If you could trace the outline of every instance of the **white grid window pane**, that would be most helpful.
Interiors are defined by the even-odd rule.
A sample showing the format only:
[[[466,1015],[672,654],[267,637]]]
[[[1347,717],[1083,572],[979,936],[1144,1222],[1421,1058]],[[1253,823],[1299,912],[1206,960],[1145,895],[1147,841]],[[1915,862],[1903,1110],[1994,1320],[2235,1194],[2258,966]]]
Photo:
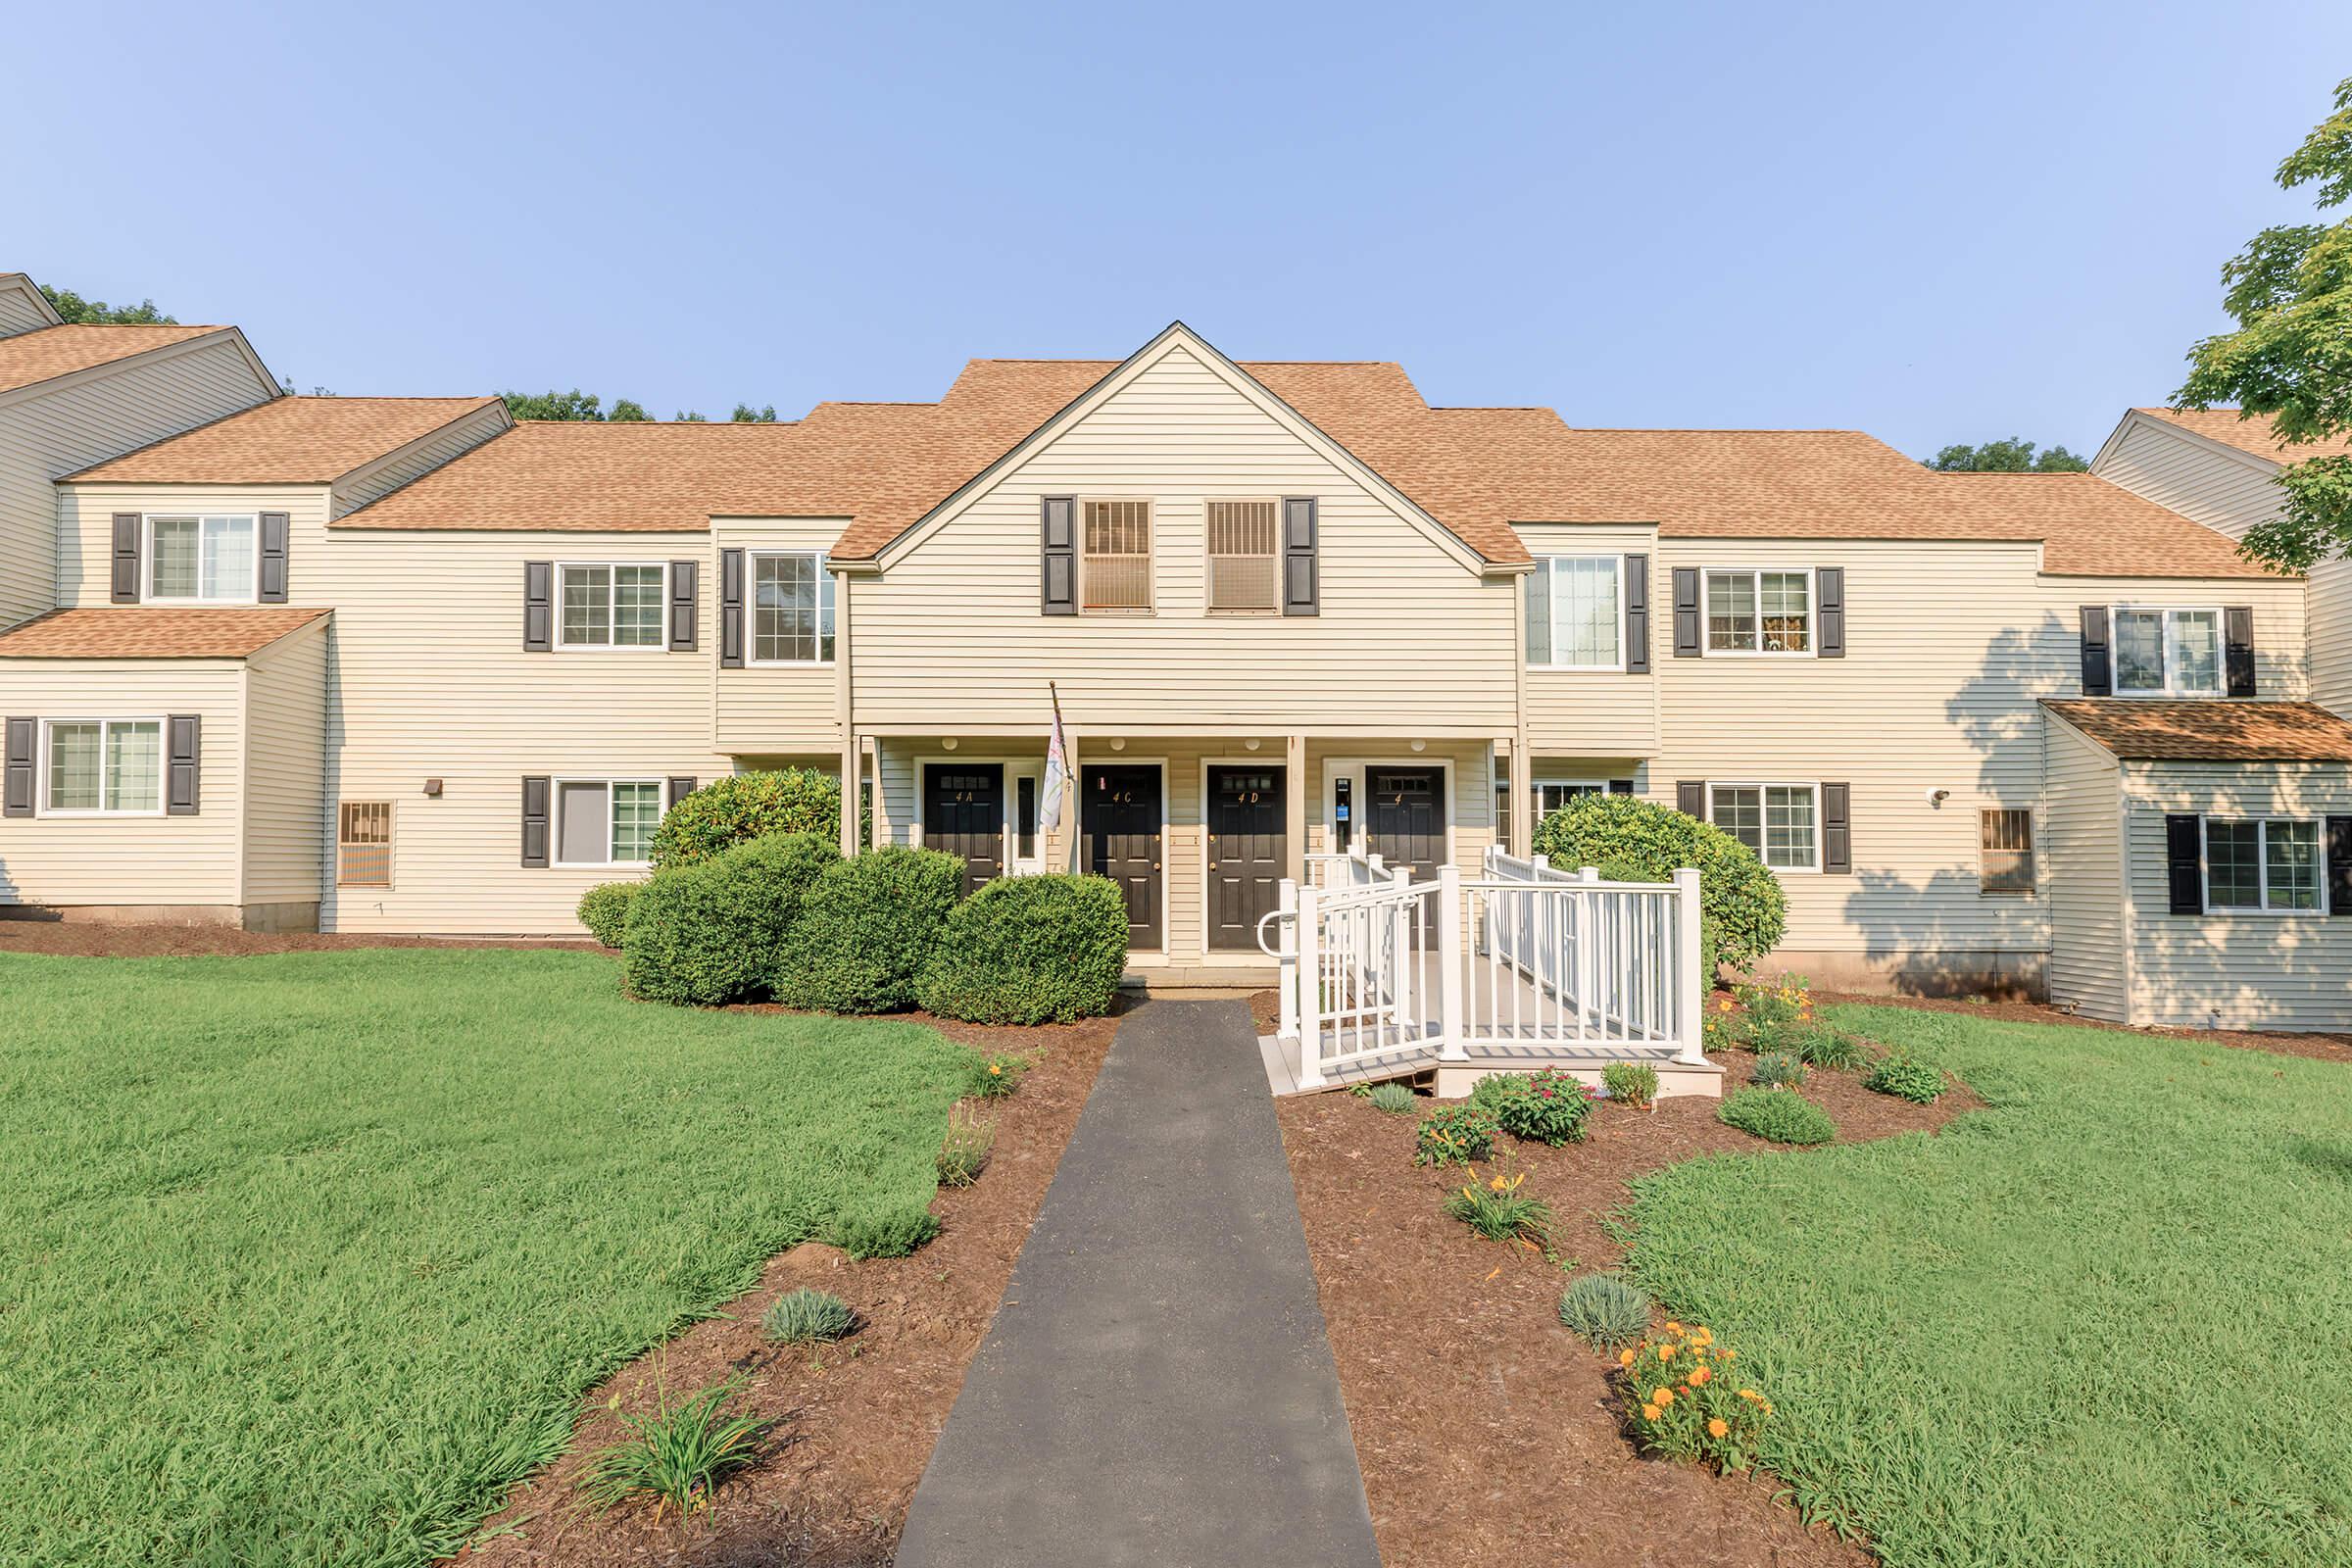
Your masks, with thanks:
[[[664,640],[664,568],[660,565],[626,565],[613,567],[612,642],[615,646],[638,647],[660,646]]]
[[[49,808],[61,810],[95,810],[101,808],[101,725],[94,723],[52,724],[49,728]]]
[[[822,570],[820,558],[812,555],[757,556],[754,563],[754,661],[764,662],[820,662],[832,659],[830,574]]]
[[[616,783],[612,788],[612,828],[611,858],[616,862],[643,862],[649,860],[654,834],[662,813],[659,783]]]
[[[1272,611],[1277,609],[1280,578],[1277,505],[1270,501],[1210,501],[1206,508],[1208,563],[1208,609],[1222,611]]]
[[[2315,909],[2321,907],[2321,893],[2318,823],[2309,821],[2271,821],[2265,827],[2268,903],[2271,908]]]
[[[1810,868],[1814,865],[1815,822],[1814,793],[1810,787],[1768,787],[1764,792],[1763,860],[1773,868]]]
[[[198,596],[200,519],[193,517],[153,518],[151,525],[151,565],[150,596],[156,598],[192,598]]]
[[[1758,647],[1755,588],[1755,579],[1749,575],[1714,574],[1707,578],[1708,647],[1715,651],[1754,651]]]
[[[613,640],[612,607],[612,567],[597,565],[564,567],[564,641],[570,646],[611,646]]]
[[[1561,558],[1548,561],[1554,627],[1552,643],[1554,664],[1576,667],[1616,667],[1619,662],[1618,613],[1618,561],[1614,558]]]
[[[1727,788],[1712,791],[1711,815],[1714,825],[1762,856],[1765,845],[1761,790],[1754,788]]]
[[[2161,612],[2120,611],[2114,617],[2115,689],[2124,692],[2160,692],[2166,688],[2164,645],[2164,616]]]
[[[105,778],[105,809],[112,811],[153,810],[159,808],[162,771],[161,724],[152,721],[107,725]]]
[[[2206,846],[2208,904],[2217,908],[2261,908],[2261,823],[2250,821],[2207,821]]]
[[[201,597],[212,599],[246,599],[256,592],[254,519],[250,517],[206,517],[202,527]]]
[[[2175,612],[2171,617],[2169,646],[2171,689],[2177,692],[2219,695],[2222,690],[2222,656],[2219,614],[2212,611]]]
[[[1759,594],[1762,617],[1762,648],[1768,652],[1803,652],[1809,650],[1809,576],[1803,572],[1767,572],[1760,574]]]

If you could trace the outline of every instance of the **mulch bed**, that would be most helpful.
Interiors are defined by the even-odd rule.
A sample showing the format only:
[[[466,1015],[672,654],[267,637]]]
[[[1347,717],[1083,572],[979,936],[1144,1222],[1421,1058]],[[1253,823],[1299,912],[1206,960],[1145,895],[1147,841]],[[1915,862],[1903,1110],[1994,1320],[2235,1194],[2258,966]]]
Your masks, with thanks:
[[[1639,1458],[1624,1432],[1608,1376],[1616,1365],[1560,1326],[1555,1303],[1569,1276],[1534,1253],[1480,1240],[1440,1208],[1465,1174],[1413,1167],[1414,1116],[1384,1114],[1343,1092],[1286,1099],[1277,1107],[1383,1558],[1389,1568],[1491,1561],[1726,1565],[1862,1565],[1874,1560],[1862,1546],[1802,1526],[1766,1477],[1718,1477],[1695,1466]],[[1557,1250],[1581,1271],[1613,1266],[1622,1255],[1599,1219],[1628,1200],[1627,1179],[1711,1152],[1771,1152],[1774,1147],[1717,1122],[1715,1100],[1665,1100],[1651,1112],[1597,1104],[1589,1142],[1557,1150],[1503,1140],[1500,1162],[1477,1166],[1478,1176],[1516,1171],[1555,1208]],[[1816,1069],[1802,1092],[1830,1112],[1844,1143],[1936,1128],[1982,1103],[1960,1087],[1927,1107],[1862,1090],[1857,1074]],[[1745,1084],[1753,1055],[1730,1050],[1711,1054],[1727,1067],[1726,1091]]]

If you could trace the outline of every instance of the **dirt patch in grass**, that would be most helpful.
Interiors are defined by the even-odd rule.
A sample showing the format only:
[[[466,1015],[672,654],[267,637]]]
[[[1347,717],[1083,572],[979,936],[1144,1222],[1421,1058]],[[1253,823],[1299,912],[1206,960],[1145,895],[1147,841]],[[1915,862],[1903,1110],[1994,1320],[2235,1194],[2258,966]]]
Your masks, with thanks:
[[[1556,1302],[1571,1274],[1525,1250],[1480,1240],[1440,1206],[1466,1175],[1412,1166],[1414,1116],[1384,1114],[1344,1092],[1287,1099],[1278,1110],[1383,1558],[1390,1568],[1490,1561],[1737,1565],[1856,1565],[1874,1560],[1861,1546],[1804,1527],[1764,1477],[1716,1477],[1694,1466],[1640,1459],[1623,1434],[1608,1377],[1615,1364],[1560,1326]],[[1582,1272],[1615,1265],[1621,1254],[1600,1220],[1627,1200],[1629,1178],[1722,1150],[1806,1159],[1812,1151],[1779,1150],[1717,1122],[1715,1100],[1675,1099],[1647,1112],[1597,1104],[1589,1142],[1556,1150],[1507,1140],[1477,1175],[1526,1172],[1526,1190],[1553,1205],[1557,1252]],[[1927,1107],[1862,1090],[1856,1073],[1816,1070],[1802,1092],[1836,1119],[1841,1144],[1936,1127],[1981,1102],[1960,1087]],[[1727,1067],[1726,1092],[1745,1085],[1753,1055],[1733,1050],[1714,1054]]]
[[[940,1237],[907,1259],[853,1261],[831,1248],[807,1244],[771,1260],[759,1287],[727,1305],[724,1316],[692,1326],[590,1394],[571,1453],[516,1493],[454,1563],[505,1568],[622,1564],[878,1565],[890,1561],[913,1492],[999,1299],[1116,1029],[1115,1016],[1065,1027],[992,1029],[914,1015],[975,1049],[1041,1054],[1013,1096],[985,1103],[998,1126],[993,1153],[976,1186],[942,1190],[932,1207],[944,1224]],[[772,1422],[756,1462],[721,1485],[714,1509],[685,1522],[633,1501],[601,1516],[582,1507],[574,1487],[586,1455],[623,1435],[607,1402],[635,1413],[654,1406],[658,1375],[675,1399],[735,1376],[745,1380],[735,1408]],[[803,1285],[829,1291],[851,1304],[862,1321],[855,1335],[832,1346],[789,1348],[768,1344],[759,1321],[775,1298]]]
[[[572,951],[605,951],[589,940],[433,938],[346,933],[257,933],[226,926],[179,924],[122,924],[94,921],[64,921],[0,917],[0,951],[66,956],[122,957],[254,956],[303,951],[330,951],[376,948],[522,948]]]
[[[2015,1002],[1986,1002],[1865,994],[1815,992],[1818,1002],[1902,1007],[1959,1013],[1987,1019],[2104,1029],[2110,1031],[2209,1043],[2222,1048],[2261,1051],[2352,1064],[2352,1036],[2321,1033],[2281,1033],[2130,1026],[2080,1016],[2046,1004]]]

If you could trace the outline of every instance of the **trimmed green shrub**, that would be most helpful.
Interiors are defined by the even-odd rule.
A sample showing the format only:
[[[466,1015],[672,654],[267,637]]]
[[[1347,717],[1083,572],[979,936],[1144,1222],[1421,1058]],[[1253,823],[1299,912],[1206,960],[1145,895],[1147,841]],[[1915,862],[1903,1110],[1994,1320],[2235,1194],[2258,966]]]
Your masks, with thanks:
[[[658,869],[700,863],[739,844],[780,833],[811,834],[838,848],[840,832],[841,789],[836,777],[812,768],[793,767],[722,776],[699,788],[668,808],[658,825],[651,852],[652,864]]]
[[[856,1313],[846,1302],[828,1293],[804,1286],[779,1297],[763,1316],[760,1324],[768,1340],[785,1344],[810,1344],[836,1341],[847,1336],[856,1326]]]
[[[1531,1073],[1496,1073],[1484,1078],[1472,1089],[1471,1102],[1490,1110],[1501,1130],[1523,1140],[1556,1147],[1585,1140],[1592,1096],[1586,1086],[1567,1070],[1546,1067]]]
[[[628,911],[636,896],[646,883],[634,880],[602,884],[590,888],[582,897],[577,906],[577,917],[593,938],[606,948],[617,950],[623,946]]]
[[[1791,1089],[1801,1086],[1809,1075],[1805,1065],[1793,1054],[1783,1052],[1773,1052],[1756,1056],[1751,1071],[1751,1082],[1758,1087],[1769,1089]]]
[[[1652,1303],[1645,1293],[1615,1274],[1592,1273],[1576,1278],[1562,1294],[1558,1310],[1562,1323],[1597,1349],[1615,1349],[1638,1342],[1646,1334]]]
[[[1745,971],[1775,947],[1785,931],[1786,902],[1782,887],[1753,852],[1717,828],[1663,806],[1626,795],[1580,795],[1541,821],[1532,846],[1558,867],[1607,866],[1613,875],[1666,882],[1679,867],[1695,866],[1701,875],[1702,948],[1710,975],[1718,965]]]
[[[1801,1040],[1798,1050],[1799,1057],[1811,1065],[1837,1070],[1849,1070],[1862,1064],[1868,1057],[1868,1048],[1861,1038],[1828,1024],[1819,1024]]]
[[[1443,1103],[1423,1116],[1417,1126],[1414,1164],[1440,1166],[1467,1163],[1490,1156],[1500,1129],[1491,1109],[1468,1100]]]
[[[1408,1113],[1415,1109],[1417,1098],[1407,1085],[1392,1080],[1371,1087],[1365,1098],[1374,1109],[1390,1114]]]
[[[909,1208],[881,1214],[863,1213],[838,1217],[828,1226],[822,1238],[855,1259],[906,1257],[938,1236],[942,1227],[939,1219],[925,1208]]]
[[[1628,1062],[1611,1062],[1602,1068],[1603,1086],[1611,1101],[1636,1108],[1647,1108],[1655,1102],[1659,1086],[1659,1077],[1655,1068],[1647,1063]]]
[[[788,1007],[847,1014],[876,1013],[910,1008],[916,1001],[916,982],[961,891],[962,859],[934,851],[894,846],[829,864],[807,895],[803,917],[792,924],[773,968],[773,996]]]
[[[1901,1052],[1894,1052],[1875,1063],[1862,1079],[1864,1088],[1923,1104],[1933,1103],[1944,1090],[1945,1084],[1942,1070]]]
[[[1794,1093],[1749,1087],[1730,1097],[1719,1106],[1718,1119],[1727,1125],[1774,1143],[1792,1145],[1816,1145],[1831,1142],[1836,1134],[1835,1124],[1823,1109]]]
[[[832,843],[810,834],[779,834],[736,847],[709,860],[661,872],[642,886],[629,905],[624,945],[626,982],[631,993],[643,1000],[694,1005],[717,1005],[760,997],[767,990],[790,933],[796,928],[815,887],[841,862]]]
[[[1001,877],[987,883],[952,910],[916,985],[919,1005],[937,1015],[982,1024],[1031,1025],[1103,1015],[1110,1010],[1126,961],[1130,921],[1124,896],[1116,883],[1100,876],[1048,874]]]

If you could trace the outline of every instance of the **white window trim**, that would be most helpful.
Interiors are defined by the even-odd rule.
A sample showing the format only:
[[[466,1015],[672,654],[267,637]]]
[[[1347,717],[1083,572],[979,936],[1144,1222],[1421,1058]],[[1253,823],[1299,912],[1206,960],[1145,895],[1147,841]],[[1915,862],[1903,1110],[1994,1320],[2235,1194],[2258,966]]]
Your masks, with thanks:
[[[2117,697],[2157,699],[2178,698],[2227,698],[2229,688],[2229,634],[2226,611],[2221,607],[2205,605],[2180,606],[2140,604],[2117,604],[2109,607],[2109,655],[2113,671],[2109,689]],[[2128,613],[2154,613],[2163,616],[2161,657],[2166,680],[2161,688],[2126,688],[2122,682],[2121,618]],[[2183,688],[2176,685],[2172,628],[2175,615],[2208,614],[2213,617],[2216,642],[2216,684],[2210,688]]]
[[[1706,822],[1713,827],[1715,799],[1718,790],[1752,789],[1761,791],[1772,789],[1800,789],[1810,793],[1813,803],[1813,840],[1811,864],[1802,866],[1775,866],[1765,861],[1766,868],[1776,875],[1800,875],[1821,874],[1824,858],[1824,828],[1821,784],[1817,781],[1782,779],[1731,779],[1707,782]]]
[[[1283,502],[1276,496],[1221,496],[1204,497],[1202,504],[1202,601],[1205,614],[1216,616],[1280,616],[1283,612],[1285,561]],[[1218,557],[1209,547],[1208,509],[1216,504],[1271,506],[1274,516],[1274,546],[1268,558],[1273,568],[1274,592],[1271,603],[1263,607],[1221,607],[1211,602],[1212,564]],[[1156,536],[1154,531],[1152,557],[1155,576]],[[1129,611],[1125,612],[1097,612],[1106,613],[1142,613],[1147,612]],[[1149,523],[1155,531],[1156,515],[1152,515]],[[1080,526],[1083,530],[1083,506],[1081,502]],[[1082,536],[1079,554],[1084,555]],[[1156,591],[1153,583],[1153,600],[1156,605]],[[1098,497],[1085,499],[1113,499]]]
[[[2313,817],[2251,815],[2199,815],[2199,869],[2204,908],[2207,915],[2282,917],[2323,916],[2330,913],[2328,869],[2328,843],[2325,819]],[[2221,906],[2213,903],[2209,836],[2209,826],[2216,821],[2226,823],[2253,823],[2258,829],[2256,863],[2261,906]],[[2275,824],[2309,825],[2316,830],[2315,865],[2318,902],[2308,908],[2270,904],[2268,846],[2269,828]]]
[[[746,592],[745,662],[749,667],[811,670],[835,667],[839,651],[837,629],[829,626],[826,603],[828,583],[837,604],[840,587],[831,575],[827,551],[810,548],[807,549],[760,549],[747,552],[745,588]],[[829,636],[835,639],[835,658],[807,660],[758,658],[758,568],[760,562],[786,559],[807,559],[812,561],[817,577],[818,641],[820,648]]]
[[[1074,594],[1079,614],[1123,617],[1153,615],[1157,610],[1156,574],[1160,541],[1156,501],[1147,496],[1112,494],[1078,495],[1075,502]],[[1090,504],[1137,503],[1146,507],[1146,585],[1149,603],[1141,608],[1094,608],[1087,605],[1086,584],[1088,554],[1086,546],[1086,510]]]
[[[650,868],[650,860],[616,860],[573,861],[553,858],[564,842],[564,786],[592,784],[604,786],[606,807],[601,840],[609,849],[612,843],[612,787],[622,785],[650,785],[656,788],[661,807],[656,825],[668,809],[665,779],[633,775],[557,775],[550,779],[550,801],[551,867],[559,869],[600,869],[640,870]]]
[[[1820,603],[1817,568],[1781,565],[1754,566],[1701,566],[1699,584],[1699,637],[1701,658],[1735,660],[1803,660],[1820,658]],[[1708,588],[1712,576],[1745,576],[1755,581],[1759,647],[1752,650],[1712,648],[1709,624]],[[1763,611],[1760,578],[1764,573],[1803,575],[1807,585],[1807,647],[1802,650],[1768,650],[1761,647]]]
[[[553,646],[560,652],[637,655],[668,651],[670,578],[667,561],[572,560],[555,563],[554,605],[555,637]],[[564,574],[569,569],[655,567],[661,570],[660,611],[660,633],[654,642],[645,644],[582,643],[568,641],[565,635],[565,607]],[[617,626],[617,578],[608,584],[608,629]]]
[[[165,715],[83,716],[82,714],[41,718],[36,761],[38,816],[49,818],[67,819],[87,818],[125,819],[161,818],[167,814],[170,795],[170,719]],[[51,803],[52,769],[51,732],[56,725],[100,725],[101,801],[104,797],[104,774],[107,735],[114,726],[148,723],[158,725],[159,750],[155,808],[114,810],[104,808],[57,808]]]
[[[141,514],[140,603],[176,607],[246,606],[259,604],[259,586],[262,567],[262,540],[258,514],[212,512],[170,511]],[[250,591],[241,596],[208,597],[197,594],[182,596],[162,596],[154,591],[157,559],[154,535],[156,521],[192,518],[198,521],[197,581],[201,586],[203,575],[202,547],[203,520],[208,517],[249,522],[253,546],[253,567]]]
[[[1573,673],[1624,673],[1628,651],[1625,555],[1600,553],[1596,554],[1548,554],[1536,557],[1537,568],[1548,577],[1545,600],[1550,618],[1547,643],[1554,657],[1548,662],[1539,663],[1527,660],[1526,639],[1522,631],[1522,659],[1529,670]],[[1558,656],[1561,645],[1557,578],[1552,569],[1556,562],[1609,561],[1615,572],[1616,634],[1617,658],[1612,662],[1600,663],[1575,663],[1561,661]]]

